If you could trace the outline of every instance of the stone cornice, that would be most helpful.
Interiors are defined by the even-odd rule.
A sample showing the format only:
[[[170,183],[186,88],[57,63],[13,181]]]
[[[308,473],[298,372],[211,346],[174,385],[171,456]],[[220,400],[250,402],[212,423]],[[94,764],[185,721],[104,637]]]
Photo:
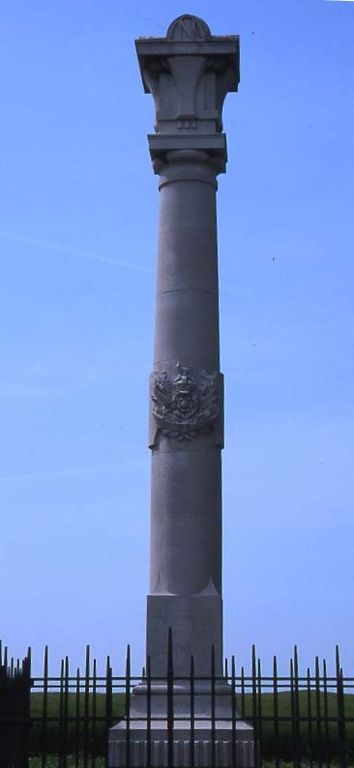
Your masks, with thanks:
[[[135,41],[141,75],[145,92],[153,95],[156,110],[155,129],[158,136],[174,136],[179,135],[187,138],[192,149],[196,137],[216,137],[222,133],[222,112],[224,100],[228,92],[237,91],[239,80],[239,40],[237,36],[220,37],[212,36],[208,27],[204,21],[193,16],[186,14],[172,22],[165,38],[141,38]]]

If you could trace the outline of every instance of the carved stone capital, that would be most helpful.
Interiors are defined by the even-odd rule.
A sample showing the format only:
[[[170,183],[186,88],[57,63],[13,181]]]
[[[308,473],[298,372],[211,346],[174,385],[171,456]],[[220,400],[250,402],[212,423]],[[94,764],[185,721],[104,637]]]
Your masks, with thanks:
[[[239,38],[235,36],[213,36],[205,22],[197,17],[186,14],[172,22],[165,38],[139,38],[136,42],[136,46],[141,74],[145,92],[152,94],[155,102],[156,113],[155,130],[158,137],[169,137],[173,140],[170,149],[178,149],[180,139],[185,138],[188,148],[204,148],[195,146],[195,139],[204,137],[209,142],[222,134],[222,111],[225,98],[228,92],[237,91],[239,80]]]
[[[149,445],[152,449],[156,447],[159,434],[178,442],[189,442],[203,435],[212,434],[216,445],[223,448],[223,375],[217,372],[210,374],[202,370],[196,371],[178,363],[174,371],[165,371],[153,372],[150,378],[150,416]]]

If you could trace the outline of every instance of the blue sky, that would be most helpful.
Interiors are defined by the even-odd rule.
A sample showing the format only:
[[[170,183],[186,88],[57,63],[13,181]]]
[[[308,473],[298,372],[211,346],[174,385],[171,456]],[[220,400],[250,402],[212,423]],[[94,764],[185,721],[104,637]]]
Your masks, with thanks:
[[[225,651],[247,665],[253,641],[267,669],[275,652],[284,670],[296,642],[303,666],[312,664],[315,653],[332,661],[335,642],[340,642],[345,669],[354,675],[353,636],[354,487],[353,322],[354,3],[319,0],[195,0],[188,8],[176,0],[122,3],[105,0],[2,0],[0,34],[1,108],[0,131],[0,238],[1,260],[0,307],[0,518],[0,634],[14,655],[22,655],[30,643],[38,671],[44,644],[49,643],[53,666],[67,652],[75,666],[81,662],[88,641],[100,662],[110,652],[116,669],[121,669],[126,642],[131,642],[136,670],[141,668],[144,653],[145,597],[148,588],[149,454],[147,447],[147,385],[152,359],[158,193],[149,158],[146,137],[153,127],[153,102],[143,93],[133,45],[134,37],[164,35],[170,21],[185,11],[204,17],[215,34],[241,34],[241,83],[239,93],[228,97],[223,115],[229,150],[228,174],[221,177],[218,192],[222,366],[226,379],[226,445],[224,453],[224,555]]]

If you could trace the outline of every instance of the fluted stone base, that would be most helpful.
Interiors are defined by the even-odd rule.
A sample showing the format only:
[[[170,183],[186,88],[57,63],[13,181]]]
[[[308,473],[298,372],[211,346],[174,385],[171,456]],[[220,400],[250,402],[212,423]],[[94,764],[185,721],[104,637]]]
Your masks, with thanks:
[[[253,730],[249,724],[242,721],[237,722],[236,735],[232,731],[231,723],[227,721],[215,721],[215,739],[212,739],[210,724],[206,728],[201,721],[196,725],[194,733],[194,758],[193,763],[196,768],[235,768],[254,768],[254,747]],[[140,768],[167,768],[168,762],[169,744],[167,734],[166,722],[155,722],[150,730],[149,739],[145,722],[130,728],[129,745],[127,749],[127,731],[126,722],[124,721],[110,729],[108,767],[113,768]],[[173,730],[173,762],[174,768],[189,768],[192,764],[192,750],[190,728],[190,722],[186,721],[177,723]],[[233,745],[233,738],[236,743],[236,755]],[[148,753],[150,758],[148,763]]]

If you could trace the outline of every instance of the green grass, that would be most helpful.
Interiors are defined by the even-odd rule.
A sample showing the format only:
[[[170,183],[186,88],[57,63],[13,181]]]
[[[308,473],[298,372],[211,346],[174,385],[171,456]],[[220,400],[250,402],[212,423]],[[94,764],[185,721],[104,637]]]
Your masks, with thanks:
[[[66,732],[59,726],[60,708],[60,695],[55,693],[48,694],[48,716],[50,720],[44,733],[41,721],[43,714],[43,694],[33,693],[31,699],[31,707],[32,723],[30,739],[30,751],[32,755],[40,755],[44,745],[48,755],[54,755],[64,749],[68,755],[83,751],[85,744],[89,752],[98,756],[106,754],[107,730],[105,722],[105,694],[96,694],[96,724],[85,722],[85,696],[81,694],[79,700],[79,713],[82,720],[78,725],[74,720],[68,722]],[[319,747],[332,760],[338,760],[338,724],[337,697],[335,693],[329,693],[327,698],[329,723],[326,735],[323,722],[319,740],[315,721],[316,713],[316,694],[312,692],[309,700],[306,692],[300,692],[299,697],[300,718],[304,718],[299,727],[300,752],[304,761],[310,760],[311,752],[315,760]],[[294,749],[291,718],[291,693],[282,691],[278,696],[278,709],[279,721],[278,739],[276,739],[274,724],[274,698],[272,693],[263,694],[261,698],[262,725],[260,733],[263,759],[270,760],[277,751],[283,761],[291,761]],[[347,757],[354,764],[354,722],[346,722]],[[113,723],[124,716],[125,698],[123,694],[115,694],[113,698]],[[252,696],[248,693],[244,698],[244,713],[241,712],[241,696],[237,697],[237,711],[251,722],[253,717]],[[68,718],[76,718],[78,700],[76,694],[68,694]],[[344,696],[346,718],[354,718],[354,696]],[[88,702],[88,713],[91,718],[93,714],[93,698],[90,694]],[[313,719],[312,734],[307,721],[311,711]],[[324,714],[324,699],[321,693],[320,700],[321,714]],[[55,758],[50,759],[55,761],[47,764],[48,768],[56,768]],[[31,768],[37,768],[41,763],[31,762]],[[101,764],[96,759],[96,768],[101,768]],[[72,766],[74,762],[68,762],[68,768]]]
[[[300,752],[304,759],[311,757],[311,752],[315,756],[321,751],[327,750],[328,755],[332,760],[338,757],[338,721],[337,696],[334,692],[327,695],[328,717],[327,735],[325,729],[325,725],[322,721],[320,733],[317,733],[316,716],[316,694],[313,690],[310,696],[305,692],[299,692],[299,709],[300,721],[299,730]],[[278,694],[279,735],[278,740],[278,749],[281,756],[284,760],[291,760],[293,755],[293,742],[291,717],[292,713],[291,692],[283,692]],[[271,759],[277,750],[274,723],[274,695],[270,693],[261,695],[261,706],[262,722],[261,727],[262,755],[267,759]],[[353,762],[354,756],[354,722],[346,722],[347,755]],[[345,703],[345,715],[346,719],[354,718],[354,696],[348,695],[344,696]],[[248,696],[245,702],[245,715],[246,719],[252,720],[252,697]],[[321,718],[324,716],[324,697],[321,693],[319,698]],[[312,727],[308,723],[310,716],[313,718]]]
[[[86,719],[86,703],[84,693],[78,697],[74,694],[68,694],[68,721],[65,731],[60,722],[60,695],[55,693],[49,693],[47,701],[47,714],[48,720],[45,730],[43,726],[43,694],[34,692],[31,697],[31,713],[32,723],[30,733],[30,751],[32,755],[40,754],[44,747],[48,754],[54,754],[64,751],[69,754],[83,751],[85,745],[97,755],[104,755],[106,750],[107,730],[105,719],[105,704],[106,698],[104,694],[95,694],[95,723]],[[114,695],[113,700],[113,722],[116,722],[124,716],[125,706],[125,695]],[[94,699],[91,694],[88,698],[88,712],[89,718],[93,718],[94,712]],[[76,722],[78,714],[81,722]]]

